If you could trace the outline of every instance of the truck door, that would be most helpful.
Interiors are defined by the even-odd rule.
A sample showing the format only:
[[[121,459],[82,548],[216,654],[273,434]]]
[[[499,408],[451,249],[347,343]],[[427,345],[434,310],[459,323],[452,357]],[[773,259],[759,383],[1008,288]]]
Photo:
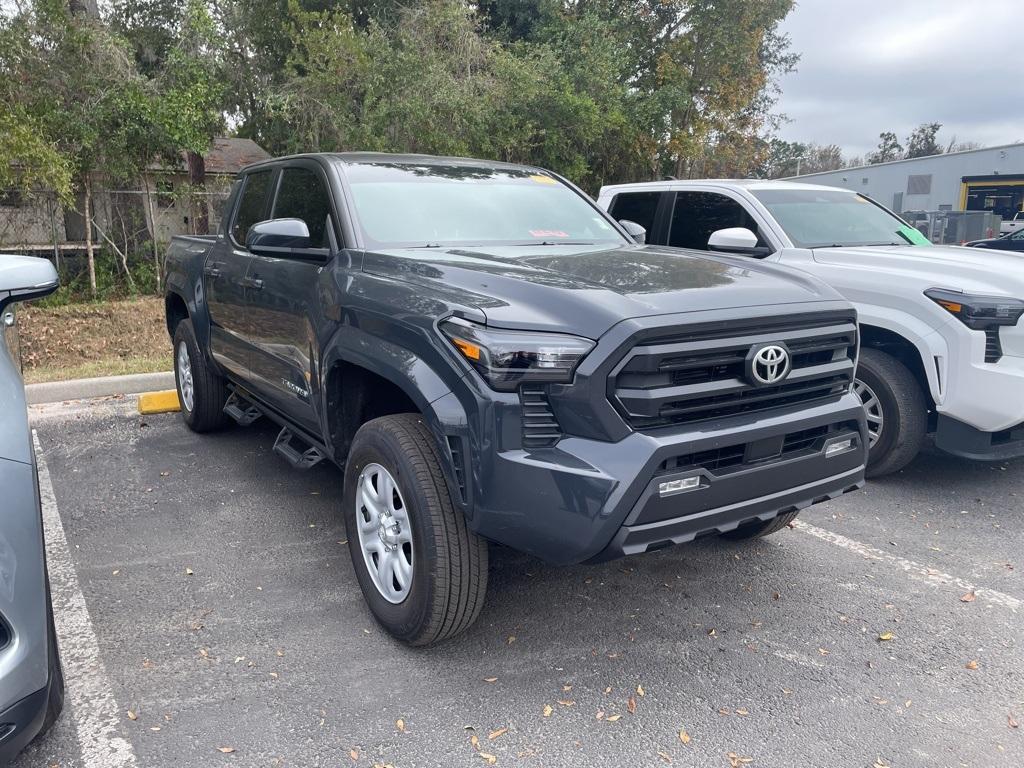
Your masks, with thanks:
[[[297,218],[305,221],[310,233],[312,249],[274,256],[253,254],[248,280],[250,294],[248,301],[253,346],[252,381],[261,397],[315,436],[320,436],[321,430],[315,405],[319,392],[318,378],[321,341],[317,338],[326,325],[321,299],[321,280],[329,279],[323,269],[335,247],[331,202],[323,169],[314,161],[295,161],[282,169],[271,218]]]
[[[247,174],[243,180],[239,199],[226,238],[219,240],[211,250],[204,266],[204,288],[211,321],[210,338],[211,353],[218,364],[242,379],[248,378],[251,356],[250,332],[246,302],[247,296],[245,282],[252,258],[244,246],[246,234],[251,225],[267,218],[272,187],[273,170],[265,170]]]

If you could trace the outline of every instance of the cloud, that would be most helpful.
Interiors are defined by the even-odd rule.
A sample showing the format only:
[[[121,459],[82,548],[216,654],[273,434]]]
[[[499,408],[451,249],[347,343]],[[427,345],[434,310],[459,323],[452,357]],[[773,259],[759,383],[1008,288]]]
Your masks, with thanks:
[[[782,78],[780,108],[791,120],[779,130],[784,139],[840,144],[848,155],[861,155],[874,149],[880,132],[893,129],[902,140],[918,124],[936,121],[944,124],[939,139],[948,142],[955,134],[958,140],[994,145],[1024,139],[1024,100],[1014,98],[1015,64],[1002,52],[1016,50],[1020,29],[1013,22],[1020,14],[1020,0],[989,0],[984,4],[942,0],[803,0],[783,23],[782,30],[790,36],[792,50],[802,55],[798,71]]]

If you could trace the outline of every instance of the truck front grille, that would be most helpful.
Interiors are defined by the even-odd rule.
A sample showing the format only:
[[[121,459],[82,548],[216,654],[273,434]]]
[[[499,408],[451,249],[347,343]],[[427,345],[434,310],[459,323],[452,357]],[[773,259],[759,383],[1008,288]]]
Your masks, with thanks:
[[[819,313],[809,316],[699,325],[665,332],[654,337],[641,339],[625,356],[613,373],[609,385],[612,402],[633,429],[647,429],[728,417],[835,398],[847,391],[853,379],[857,347],[856,319],[847,313]],[[783,379],[770,385],[757,386],[749,374],[746,359],[756,347],[767,344],[783,344],[790,351],[791,369]]]

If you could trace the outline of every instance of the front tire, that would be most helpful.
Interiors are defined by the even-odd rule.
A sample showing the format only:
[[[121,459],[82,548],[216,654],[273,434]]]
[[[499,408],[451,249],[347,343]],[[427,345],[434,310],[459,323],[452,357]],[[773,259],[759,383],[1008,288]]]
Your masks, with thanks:
[[[927,431],[927,408],[924,395],[915,377],[905,365],[894,357],[880,350],[868,348],[861,351],[854,388],[864,405],[868,421],[870,442],[866,477],[871,478],[893,473],[907,466],[920,451]]]
[[[366,602],[377,621],[395,638],[411,646],[428,646],[464,632],[477,618],[484,602],[488,573],[488,543],[468,529],[463,513],[453,505],[433,437],[419,414],[400,414],[378,418],[363,425],[355,435],[345,468],[344,517],[352,563]]]
[[[227,422],[227,417],[223,410],[228,394],[225,381],[211,367],[199,347],[191,321],[186,319],[178,323],[173,338],[175,382],[183,420],[192,431],[202,433],[222,428]]]

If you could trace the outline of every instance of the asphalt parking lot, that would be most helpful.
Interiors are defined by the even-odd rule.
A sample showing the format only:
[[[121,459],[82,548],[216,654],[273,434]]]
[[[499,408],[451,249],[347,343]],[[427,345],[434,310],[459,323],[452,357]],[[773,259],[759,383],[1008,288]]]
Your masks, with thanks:
[[[45,470],[41,475],[55,605],[69,688],[66,712],[51,734],[19,758],[15,768],[235,766],[639,766],[1018,766],[1024,763],[1024,644],[1024,462],[985,466],[927,454],[904,472],[803,514],[797,527],[748,546],[711,540],[605,565],[556,569],[507,550],[493,548],[488,602],[470,632],[433,650],[406,650],[375,627],[355,583],[339,515],[340,473],[332,468],[293,472],[270,451],[274,432],[267,424],[199,438],[186,430],[177,415],[140,417],[126,401],[87,407],[47,406],[32,410]]]

